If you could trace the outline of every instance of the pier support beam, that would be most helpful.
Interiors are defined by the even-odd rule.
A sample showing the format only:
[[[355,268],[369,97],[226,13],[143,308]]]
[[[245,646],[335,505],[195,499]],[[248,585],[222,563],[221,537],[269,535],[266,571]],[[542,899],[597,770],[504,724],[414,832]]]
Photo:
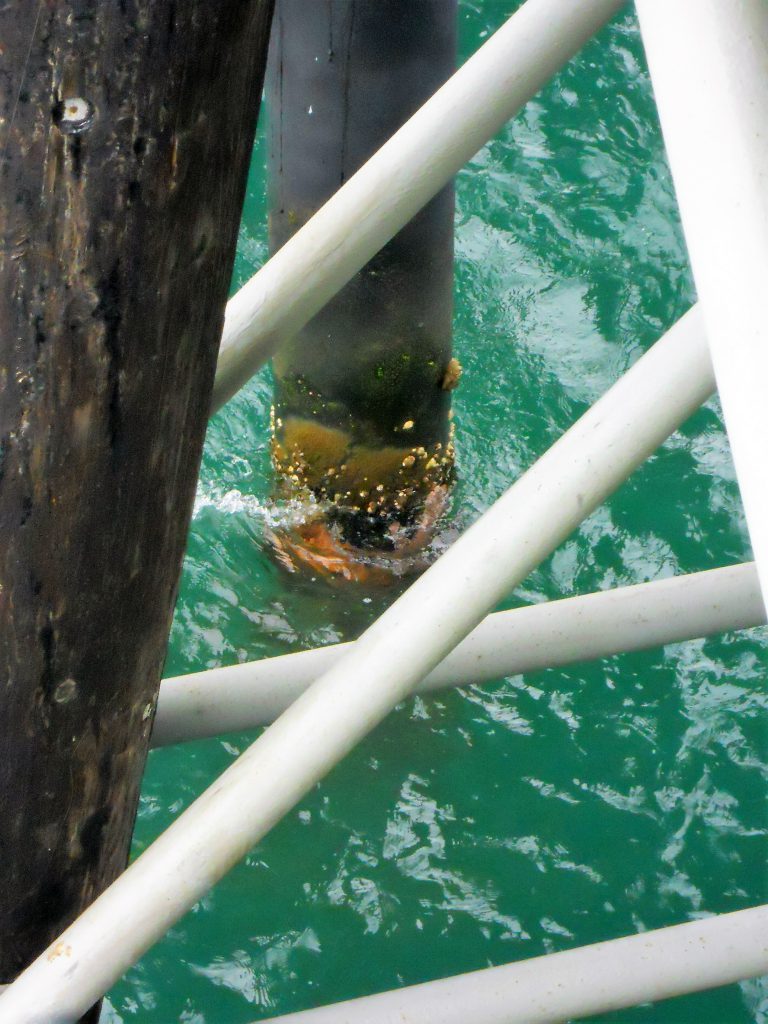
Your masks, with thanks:
[[[453,188],[448,184],[298,333],[275,353],[274,460],[283,491],[291,498],[313,495],[326,507],[294,536],[276,540],[289,561],[307,562],[315,569],[370,576],[372,570],[356,564],[354,553],[360,549],[400,565],[423,546],[445,497],[454,466],[449,421],[450,392],[458,380],[459,367],[451,355],[453,267]],[[453,73],[456,56],[457,0],[336,0],[314,4],[301,0],[277,0],[268,75],[268,99],[271,125],[269,165],[270,249],[275,253]]]
[[[765,383],[768,378],[768,328],[762,296],[768,262],[768,134],[768,8],[763,0],[742,0],[734,5],[711,0],[678,0],[670,5],[638,0],[637,11],[694,278],[713,358],[719,394],[763,594],[768,597],[768,484],[764,440],[768,426]]]
[[[111,4],[82,0],[43,4],[14,0],[0,7],[3,73],[0,77],[0,753],[0,982],[11,980],[125,868],[194,492],[265,64],[272,2],[136,0]]]
[[[626,0],[526,0],[503,26],[406,123],[228,302],[213,394],[212,412],[222,407],[285,341],[302,328],[461,168],[623,5]]]

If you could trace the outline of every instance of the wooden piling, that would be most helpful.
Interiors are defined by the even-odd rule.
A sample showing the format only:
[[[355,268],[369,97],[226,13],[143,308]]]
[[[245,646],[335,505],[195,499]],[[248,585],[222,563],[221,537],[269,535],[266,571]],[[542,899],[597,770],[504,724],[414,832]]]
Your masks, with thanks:
[[[272,0],[150,0],[35,2],[11,0],[0,8],[0,979],[9,981],[125,867],[192,504],[265,64]]]
[[[453,190],[448,186],[404,228],[302,331],[275,354],[274,458],[284,493],[296,498],[308,492],[325,505],[324,522],[313,519],[298,537],[278,536],[275,541],[289,563],[308,562],[313,569],[369,578],[372,571],[354,568],[356,553],[394,560],[420,549],[444,497],[454,467],[449,418],[450,394],[460,371],[451,353],[453,262]],[[277,0],[267,81],[270,118],[270,248],[274,252],[439,88],[455,69],[456,5],[454,0],[340,0],[308,5],[299,0]]]

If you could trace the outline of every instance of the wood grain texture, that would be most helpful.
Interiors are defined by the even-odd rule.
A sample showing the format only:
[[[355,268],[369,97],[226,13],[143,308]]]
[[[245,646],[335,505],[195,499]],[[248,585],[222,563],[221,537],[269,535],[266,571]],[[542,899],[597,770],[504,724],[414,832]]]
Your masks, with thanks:
[[[264,70],[272,0],[126,0],[104,3],[94,0],[13,0],[0,6],[0,979],[10,980],[125,867],[191,510]]]

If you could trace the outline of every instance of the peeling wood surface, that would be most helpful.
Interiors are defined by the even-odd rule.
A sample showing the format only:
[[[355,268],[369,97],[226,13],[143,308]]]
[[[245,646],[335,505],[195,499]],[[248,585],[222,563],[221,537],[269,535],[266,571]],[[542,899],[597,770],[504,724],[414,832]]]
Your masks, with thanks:
[[[272,0],[69,2],[13,0],[0,6],[0,979],[7,982],[124,868],[189,521],[263,75]]]

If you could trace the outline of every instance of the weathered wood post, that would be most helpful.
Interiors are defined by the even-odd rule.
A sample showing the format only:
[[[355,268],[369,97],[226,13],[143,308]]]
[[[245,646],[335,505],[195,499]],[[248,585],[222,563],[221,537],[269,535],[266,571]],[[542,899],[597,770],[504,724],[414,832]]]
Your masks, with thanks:
[[[453,190],[443,189],[275,358],[274,458],[284,492],[294,498],[310,492],[326,507],[295,535],[283,534],[275,539],[286,561],[308,563],[313,569],[369,578],[377,568],[399,566],[424,543],[445,496],[453,465],[449,418],[451,388],[456,384],[459,366],[451,357],[453,258]],[[270,247],[274,253],[454,71],[456,50],[456,0],[330,0],[326,3],[277,0],[267,81],[270,118]]]
[[[273,0],[148,0],[35,2],[13,0],[0,6],[0,981],[9,981],[125,867],[191,508],[263,77]]]

